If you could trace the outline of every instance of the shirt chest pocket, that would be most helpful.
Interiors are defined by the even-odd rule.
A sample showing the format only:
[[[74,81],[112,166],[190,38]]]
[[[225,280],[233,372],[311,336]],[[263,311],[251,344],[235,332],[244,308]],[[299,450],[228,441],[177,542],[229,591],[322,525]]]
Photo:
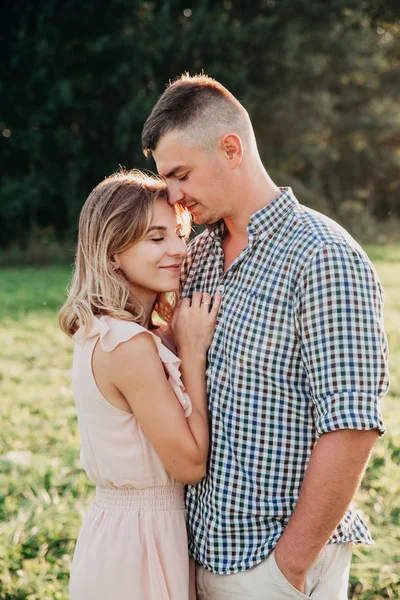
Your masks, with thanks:
[[[293,326],[292,303],[285,297],[278,293],[273,293],[250,291],[241,294],[236,300],[232,299],[226,307],[224,315],[224,350],[231,366],[238,373],[243,370],[258,371],[267,371],[271,369],[276,369],[278,364],[287,359],[287,355],[291,353],[291,349],[295,340],[295,331]]]

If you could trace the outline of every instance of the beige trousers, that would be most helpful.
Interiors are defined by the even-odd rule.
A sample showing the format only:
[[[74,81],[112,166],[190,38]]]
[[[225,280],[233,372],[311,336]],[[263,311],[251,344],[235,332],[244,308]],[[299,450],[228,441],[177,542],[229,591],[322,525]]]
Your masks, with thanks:
[[[295,589],[283,575],[276,564],[274,553],[271,554],[257,566],[236,574],[223,575],[213,574],[198,564],[196,568],[197,600],[243,600],[247,599],[262,600],[303,600],[307,599],[318,600],[346,600],[352,550],[352,543],[343,544],[328,544],[322,551],[307,573],[305,594]]]

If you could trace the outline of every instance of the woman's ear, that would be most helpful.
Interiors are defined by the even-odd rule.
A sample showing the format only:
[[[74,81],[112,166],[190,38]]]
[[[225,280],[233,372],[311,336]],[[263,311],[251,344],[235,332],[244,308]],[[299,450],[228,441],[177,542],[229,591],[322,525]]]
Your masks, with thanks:
[[[110,259],[111,265],[113,270],[116,271],[120,268],[119,263],[118,256],[116,255],[114,255],[110,257]]]

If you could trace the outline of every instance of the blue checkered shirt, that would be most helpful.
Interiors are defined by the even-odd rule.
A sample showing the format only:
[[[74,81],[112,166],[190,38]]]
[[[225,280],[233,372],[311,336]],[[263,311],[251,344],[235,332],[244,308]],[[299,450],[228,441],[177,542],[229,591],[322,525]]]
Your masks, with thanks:
[[[192,557],[214,573],[233,573],[250,568],[263,560],[274,548],[295,507],[313,447],[319,436],[337,429],[377,429],[382,436],[384,429],[378,403],[388,388],[387,343],[383,328],[382,289],[372,264],[357,243],[336,223],[320,214],[299,204],[289,188],[283,188],[280,197],[251,216],[248,228],[248,245],[224,274],[224,258],[221,242],[225,228],[223,221],[209,228],[191,242],[182,277],[183,296],[190,296],[196,291],[214,293],[221,289],[223,299],[213,341],[208,354],[207,379],[211,438],[207,475],[195,486],[189,486],[186,497],[190,535],[189,547]],[[329,542],[372,542],[367,526],[354,508],[350,507]]]

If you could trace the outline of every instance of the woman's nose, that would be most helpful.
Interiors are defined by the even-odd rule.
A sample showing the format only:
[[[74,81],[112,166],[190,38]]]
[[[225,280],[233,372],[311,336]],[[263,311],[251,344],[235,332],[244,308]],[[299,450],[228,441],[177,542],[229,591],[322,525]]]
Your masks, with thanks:
[[[186,242],[182,239],[178,237],[174,241],[170,248],[170,251],[171,255],[178,256],[183,258],[186,256],[187,250]]]

